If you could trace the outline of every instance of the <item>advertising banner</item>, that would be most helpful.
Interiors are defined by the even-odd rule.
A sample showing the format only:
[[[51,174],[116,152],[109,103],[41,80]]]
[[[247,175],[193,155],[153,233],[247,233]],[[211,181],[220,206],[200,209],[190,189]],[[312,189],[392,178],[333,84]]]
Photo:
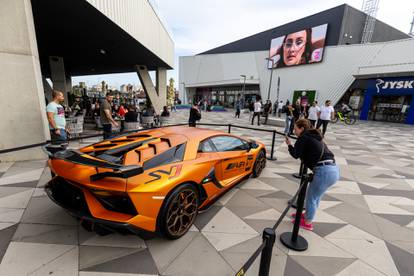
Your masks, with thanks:
[[[303,64],[318,63],[322,61],[325,44],[327,28],[328,28],[328,24],[321,25],[301,30],[272,39],[271,42],[269,54],[269,59],[268,68],[277,68],[293,66]]]
[[[316,91],[314,90],[295,90],[293,95],[293,99],[292,103],[295,103],[297,99],[300,99],[300,102],[301,106],[306,106],[309,102],[310,106],[314,100],[315,102],[316,96]]]

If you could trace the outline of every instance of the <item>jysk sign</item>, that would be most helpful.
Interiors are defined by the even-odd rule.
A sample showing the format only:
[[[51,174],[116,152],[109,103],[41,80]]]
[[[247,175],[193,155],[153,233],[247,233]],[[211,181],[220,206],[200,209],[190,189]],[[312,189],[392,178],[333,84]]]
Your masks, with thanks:
[[[406,123],[410,124],[414,124],[414,77],[402,77],[400,78],[385,78],[369,79],[368,81],[367,90],[365,94],[364,101],[360,117],[362,120],[366,120],[371,106],[373,96],[403,96],[412,95],[411,100],[409,112],[407,118]]]
[[[376,81],[375,88],[376,86],[376,92],[379,94],[383,92],[387,92],[389,90],[393,90],[400,91],[410,89],[414,89],[414,77],[413,79],[399,80],[394,80],[378,79],[374,80]]]

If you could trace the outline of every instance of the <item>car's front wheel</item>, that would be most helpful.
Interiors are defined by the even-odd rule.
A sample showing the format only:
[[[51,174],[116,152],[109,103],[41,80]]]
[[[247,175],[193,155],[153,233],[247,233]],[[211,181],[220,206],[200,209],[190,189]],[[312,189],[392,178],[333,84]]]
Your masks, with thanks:
[[[258,153],[253,169],[252,176],[255,177],[259,177],[262,171],[265,167],[266,163],[266,158],[264,150],[262,150]]]
[[[159,224],[160,226],[160,231],[163,236],[169,239],[177,239],[184,235],[189,230],[193,223],[198,212],[199,200],[198,192],[194,186],[187,183],[176,188],[168,197],[161,211]]]

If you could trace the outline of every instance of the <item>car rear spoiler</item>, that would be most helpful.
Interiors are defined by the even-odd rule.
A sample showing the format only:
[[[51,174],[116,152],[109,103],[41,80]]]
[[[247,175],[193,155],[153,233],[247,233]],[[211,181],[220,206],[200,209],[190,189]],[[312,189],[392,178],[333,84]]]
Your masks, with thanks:
[[[76,164],[95,167],[97,173],[90,176],[90,180],[95,181],[107,177],[128,178],[133,176],[138,175],[143,173],[143,167],[135,165],[131,165],[125,166],[104,161],[94,159],[87,157],[88,155],[76,150],[67,149],[67,150],[58,151],[51,156],[51,159],[59,159],[67,161]],[[99,173],[98,168],[112,169],[112,171],[103,172]]]

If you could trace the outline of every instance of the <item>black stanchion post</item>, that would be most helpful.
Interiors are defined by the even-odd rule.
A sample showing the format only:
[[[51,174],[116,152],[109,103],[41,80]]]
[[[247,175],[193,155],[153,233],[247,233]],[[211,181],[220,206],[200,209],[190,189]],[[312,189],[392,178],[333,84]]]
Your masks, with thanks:
[[[299,173],[300,174],[293,174],[294,177],[301,178],[301,176],[302,176],[304,172],[303,173],[304,166],[302,161],[301,163]],[[297,209],[298,207],[298,198],[296,201],[292,203],[292,208],[293,208]],[[290,202],[291,201],[287,202],[290,203]]]
[[[302,162],[299,169],[299,173],[297,173],[291,174],[296,178],[300,178],[302,177],[303,167],[303,162]]]
[[[301,182],[301,189],[298,196],[297,205],[298,203],[293,230],[292,232],[286,232],[280,235],[280,239],[283,244],[290,249],[297,251],[303,251],[307,249],[308,245],[307,241],[303,237],[299,235],[299,226],[303,210],[307,187],[309,180],[307,173],[307,168],[304,164],[303,166]]]
[[[228,125],[228,133],[231,133],[231,126],[233,125],[229,124]]]
[[[276,236],[275,232],[276,231],[271,228],[265,228],[263,232],[263,241],[265,244],[265,246],[262,251],[261,256],[259,272],[259,276],[268,276],[269,274],[272,255],[272,252],[275,241]]]
[[[278,159],[274,157],[274,150],[276,135],[276,131],[273,130],[272,141],[271,151],[270,154],[270,158],[267,159],[269,160],[276,160]]]

